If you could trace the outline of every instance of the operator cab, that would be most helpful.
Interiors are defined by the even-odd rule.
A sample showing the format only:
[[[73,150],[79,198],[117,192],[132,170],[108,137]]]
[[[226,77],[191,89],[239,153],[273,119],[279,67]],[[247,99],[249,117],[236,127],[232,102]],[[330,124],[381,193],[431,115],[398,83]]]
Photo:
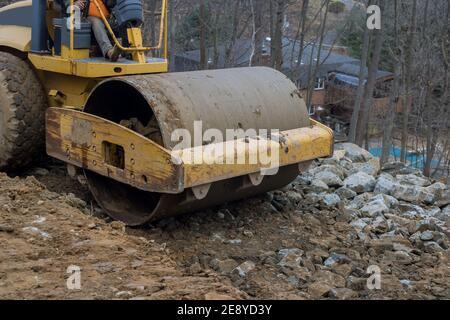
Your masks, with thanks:
[[[141,24],[143,20],[143,10],[141,0],[118,0],[112,12],[114,19],[114,28],[102,13],[102,19],[113,43],[121,49],[125,57],[116,62],[111,62],[95,52],[92,44],[96,42],[92,32],[91,23],[84,17],[78,18],[76,13],[65,6],[63,0],[33,0],[32,7],[32,44],[29,58],[40,69],[48,71],[81,76],[82,77],[93,78],[135,74],[159,73],[168,71],[167,48],[167,0],[162,0],[161,20],[159,42],[155,47],[143,47]],[[158,51],[161,58],[150,58],[145,55],[150,51]],[[122,35],[125,45],[120,40],[118,34]],[[89,0],[96,5],[97,0]],[[71,0],[70,5],[75,1]]]

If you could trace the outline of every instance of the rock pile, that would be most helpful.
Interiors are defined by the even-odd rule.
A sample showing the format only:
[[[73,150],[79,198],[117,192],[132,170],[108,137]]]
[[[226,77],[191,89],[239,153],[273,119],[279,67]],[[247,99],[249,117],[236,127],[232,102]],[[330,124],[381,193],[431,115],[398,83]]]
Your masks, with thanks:
[[[366,151],[352,144],[345,143],[336,146],[333,157],[317,161],[311,169],[301,175],[291,187],[304,195],[304,200],[300,207],[305,211],[320,212],[335,212],[336,219],[350,224],[356,232],[355,244],[361,241],[373,258],[372,263],[377,264],[382,260],[382,265],[388,261],[388,266],[393,267],[400,265],[414,265],[419,268],[436,254],[448,262],[450,227],[450,189],[448,185],[434,181],[422,175],[420,171],[397,162],[387,164],[381,167],[379,160]],[[351,276],[352,268],[344,268],[351,259],[344,254],[326,251],[322,253],[323,266],[332,270],[322,270],[319,277],[309,287],[309,293],[313,297],[355,298],[355,291],[363,290],[366,282]],[[392,283],[400,284],[410,288],[415,281],[395,279]],[[450,293],[448,283],[442,290],[446,295]],[[297,255],[295,261],[300,260],[301,256]],[[446,272],[448,280],[450,272]],[[283,257],[281,263],[287,258]]]
[[[265,195],[176,219],[176,228],[166,227],[157,224],[149,236],[159,242],[166,242],[174,256],[181,257],[188,269],[211,269],[225,277],[229,277],[234,285],[252,297],[263,299],[419,299],[450,298],[449,213],[450,209],[449,186],[424,177],[419,171],[399,163],[389,163],[381,168],[379,160],[366,151],[352,144],[339,144],[332,158],[317,160],[309,169],[288,186]],[[380,287],[373,290],[369,283],[374,272],[380,272]]]
[[[381,167],[378,159],[359,147],[349,144],[340,144],[331,158],[318,160],[289,186],[263,195],[200,212],[157,222],[143,228],[127,228],[122,224],[103,217],[87,197],[80,199],[74,195],[49,192],[40,187],[32,192],[22,186],[34,178],[12,180],[0,174],[0,224],[0,237],[11,249],[17,242],[17,237],[23,240],[38,239],[39,250],[58,253],[72,247],[72,242],[84,247],[86,241],[95,241],[99,247],[95,252],[93,246],[77,248],[65,257],[71,261],[81,261],[83,268],[91,267],[99,272],[93,278],[85,276],[86,281],[103,285],[102,293],[125,299],[143,295],[142,288],[152,288],[148,296],[168,297],[215,298],[223,296],[270,299],[450,299],[450,260],[449,239],[450,217],[450,187],[446,184],[426,178],[417,170],[399,163],[390,163]],[[24,291],[11,285],[14,281],[2,276],[11,270],[12,257],[27,257],[7,249],[0,263],[0,297],[4,288],[8,290],[8,297],[39,297],[39,292],[27,290],[27,295],[21,295]],[[103,247],[111,238],[122,248],[125,242],[138,239],[162,249],[181,273],[175,277],[167,276],[166,256],[149,252],[147,247],[133,246],[119,251],[113,247],[108,251]],[[43,181],[61,181],[51,170]],[[21,272],[29,272],[27,265],[20,260]],[[216,285],[212,289],[204,284],[214,278]],[[114,279],[117,293],[112,293],[110,279]],[[164,282],[152,274],[160,271]],[[48,286],[40,285],[41,292],[48,292]],[[74,190],[74,185],[67,185],[64,190]],[[378,273],[380,282],[378,288],[375,277]],[[38,271],[34,271],[39,278],[44,275]],[[147,284],[149,278],[158,283]],[[113,267],[121,261],[121,268]],[[193,281],[202,285],[193,287]],[[222,283],[224,288],[216,290]]]
[[[358,236],[363,239],[377,238],[381,237],[385,238],[401,236],[425,250],[430,251],[443,251],[448,249],[448,245],[450,213],[450,187],[444,183],[433,181],[423,176],[420,171],[400,163],[389,163],[381,167],[379,160],[366,151],[353,144],[345,143],[336,146],[336,150],[332,158],[320,160],[314,167],[299,177],[298,181],[306,195],[306,205],[315,205],[320,209],[336,208],[349,217],[351,225],[359,231]]]

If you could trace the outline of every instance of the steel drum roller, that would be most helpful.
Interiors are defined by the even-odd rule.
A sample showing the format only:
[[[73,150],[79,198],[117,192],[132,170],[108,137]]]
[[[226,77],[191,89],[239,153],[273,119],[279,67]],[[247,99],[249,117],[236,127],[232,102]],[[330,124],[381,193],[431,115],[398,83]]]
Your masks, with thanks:
[[[170,141],[174,129],[186,129],[194,136],[194,121],[202,121],[203,131],[212,128],[219,129],[225,137],[227,129],[277,129],[281,131],[310,126],[310,121],[306,106],[295,85],[283,74],[270,68],[257,67],[253,68],[243,68],[121,77],[108,79],[98,85],[92,92],[83,111],[120,123],[125,120],[136,119],[144,126],[154,125],[158,134],[153,134],[154,140],[171,150],[179,141]],[[285,186],[295,179],[298,174],[298,164],[281,168],[276,176],[267,176],[258,187],[247,182],[245,177],[238,177],[214,183],[205,199],[199,200],[194,197],[191,189],[176,195],[149,193],[128,186],[91,172],[86,171],[89,186],[98,203],[113,217],[126,222],[131,225],[138,225],[151,221],[255,195]]]

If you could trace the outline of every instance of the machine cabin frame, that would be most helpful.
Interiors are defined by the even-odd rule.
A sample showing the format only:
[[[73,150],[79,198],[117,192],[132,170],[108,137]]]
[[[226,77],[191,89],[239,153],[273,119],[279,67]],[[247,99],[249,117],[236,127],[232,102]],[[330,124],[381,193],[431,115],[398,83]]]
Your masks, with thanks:
[[[28,53],[28,57],[36,69],[61,74],[71,75],[86,78],[99,78],[128,75],[143,74],[162,73],[168,71],[168,11],[167,0],[162,0],[161,18],[158,43],[155,47],[143,47],[142,32],[141,28],[129,28],[127,31],[130,46],[125,48],[121,45],[113,31],[108,21],[102,13],[102,19],[115,45],[120,47],[123,51],[132,54],[133,60],[122,59],[114,63],[102,58],[89,57],[89,49],[78,49],[74,48],[74,30],[73,25],[75,17],[74,10],[70,10],[70,46],[62,46],[60,55],[57,55],[53,49],[52,52],[33,52],[33,49]],[[52,36],[54,30],[51,21],[57,14],[54,7],[54,0],[33,0],[33,6],[37,5],[37,2],[42,1],[46,2],[45,7],[46,24],[49,32]],[[145,53],[151,51],[162,51],[161,58],[146,58]],[[33,20],[37,20],[43,17],[37,17],[39,11],[33,7]],[[91,0],[98,6],[97,0]],[[74,0],[69,3],[73,6]]]

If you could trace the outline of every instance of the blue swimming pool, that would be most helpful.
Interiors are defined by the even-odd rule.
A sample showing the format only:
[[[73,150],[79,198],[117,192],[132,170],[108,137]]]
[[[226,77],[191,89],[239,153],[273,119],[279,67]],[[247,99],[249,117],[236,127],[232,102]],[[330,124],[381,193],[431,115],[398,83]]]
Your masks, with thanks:
[[[414,152],[408,152],[407,156],[407,160],[410,165],[414,167],[419,169],[423,169],[424,168],[425,158],[422,154]],[[391,149],[391,156],[397,159],[399,159],[401,154],[401,149],[396,147],[395,147]],[[381,157],[382,152],[382,148],[370,148],[370,150],[369,150],[371,154],[377,157]],[[431,164],[431,168],[436,168],[438,165],[438,160],[433,160]]]

